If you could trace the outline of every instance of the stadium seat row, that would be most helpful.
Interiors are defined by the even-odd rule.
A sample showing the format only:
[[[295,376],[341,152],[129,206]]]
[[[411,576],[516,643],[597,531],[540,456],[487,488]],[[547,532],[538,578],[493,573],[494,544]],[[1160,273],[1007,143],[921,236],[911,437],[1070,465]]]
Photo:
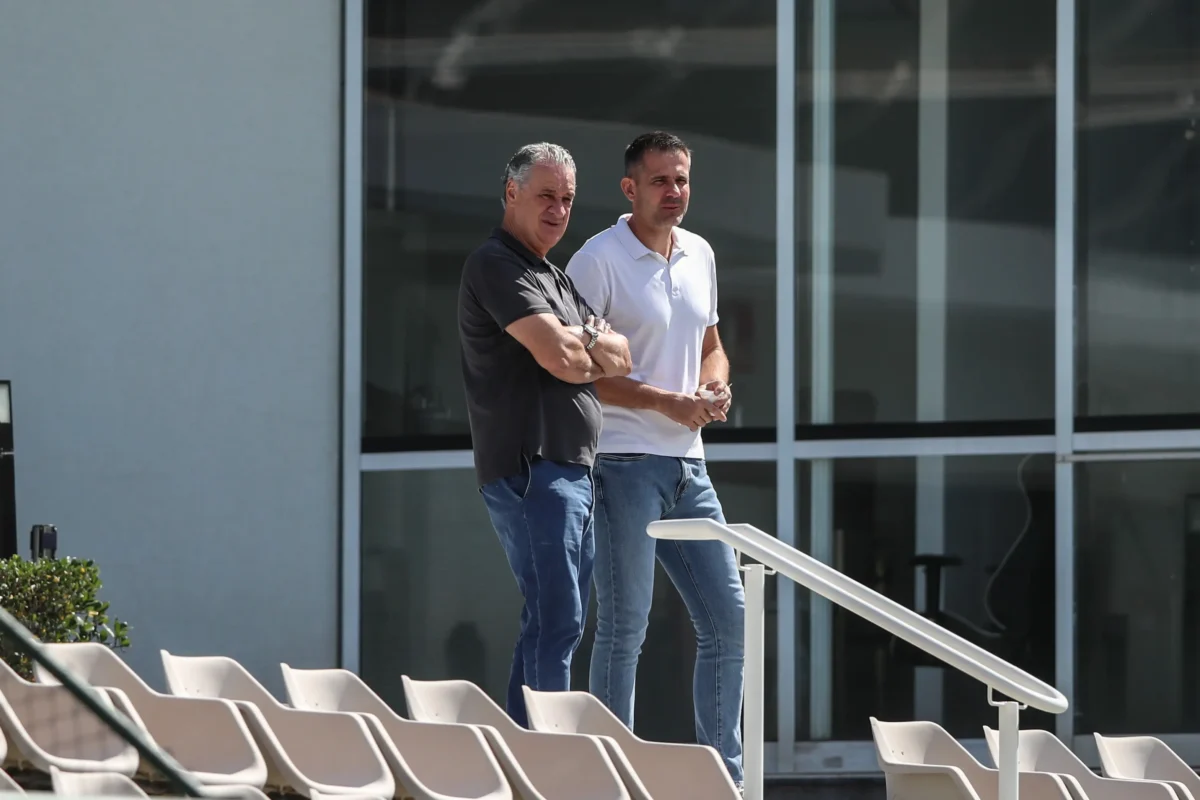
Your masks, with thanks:
[[[1097,775],[1057,737],[1045,730],[1022,730],[1018,735],[1019,796],[1025,800],[1200,800],[1200,776],[1168,746],[1157,738],[1146,736],[1095,736],[1100,756],[1102,775]],[[998,797],[999,772],[982,764],[945,730],[933,722],[884,722],[871,718],[873,737],[890,800],[975,800]],[[999,736],[996,730],[984,727],[985,737],[993,763],[999,763]]]
[[[236,661],[225,657],[181,657],[162,651],[168,694],[155,691],[108,647],[95,643],[44,645],[45,651],[71,674],[96,689],[103,704],[124,714],[158,747],[170,755],[213,797],[261,800],[264,792],[299,795],[317,800],[363,798],[437,800],[736,800],[740,796],[716,752],[708,747],[650,742],[635,736],[592,695],[582,692],[541,693],[525,689],[532,731],[519,726],[477,686],[467,681],[418,681],[402,677],[411,719],[394,711],[357,676],[346,670],[300,670],[281,665],[288,703],[281,702]],[[50,775],[57,794],[145,796],[134,779],[155,783],[163,779],[136,751],[39,665],[36,684],[25,680],[0,661],[0,724],[6,740],[4,766],[30,767]],[[0,791],[21,791],[8,775],[0,772]]]

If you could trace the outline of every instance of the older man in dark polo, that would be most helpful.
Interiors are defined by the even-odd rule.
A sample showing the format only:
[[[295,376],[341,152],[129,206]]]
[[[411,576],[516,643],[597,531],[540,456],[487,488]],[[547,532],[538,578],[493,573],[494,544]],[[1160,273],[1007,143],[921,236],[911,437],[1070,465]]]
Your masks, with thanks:
[[[589,600],[594,553],[592,468],[602,419],[600,405],[592,384],[597,378],[629,375],[632,364],[627,341],[599,319],[578,294],[569,276],[545,258],[566,232],[576,188],[574,160],[562,146],[542,142],[524,146],[511,157],[504,174],[502,224],[464,262],[458,310],[462,360],[478,483],[490,516],[524,600],[507,697],[507,711],[519,724],[528,725],[521,686],[546,691],[570,689],[570,663],[582,636]]]

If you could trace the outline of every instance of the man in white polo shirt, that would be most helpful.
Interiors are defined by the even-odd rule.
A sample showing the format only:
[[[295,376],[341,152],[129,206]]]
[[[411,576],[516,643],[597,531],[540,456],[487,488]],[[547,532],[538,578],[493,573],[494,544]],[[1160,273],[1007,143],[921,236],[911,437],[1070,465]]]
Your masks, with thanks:
[[[703,238],[679,227],[689,203],[691,154],[684,142],[672,134],[657,132],[640,136],[627,147],[621,189],[632,205],[632,212],[586,242],[568,263],[567,272],[590,307],[628,338],[633,367],[628,377],[602,378],[594,383],[602,405],[603,420],[596,460],[595,563],[598,621],[590,668],[590,690],[632,729],[637,661],[648,625],[656,557],[685,601],[695,627],[698,648],[693,687],[697,741],[716,748],[738,786],[743,783],[740,720],[743,687],[744,595],[733,550],[717,541],[659,541],[646,534],[647,524],[660,519],[711,518],[724,521],[721,505],[706,471],[701,429],[714,420],[724,421],[731,402],[729,365],[717,332],[717,284],[713,249]]]

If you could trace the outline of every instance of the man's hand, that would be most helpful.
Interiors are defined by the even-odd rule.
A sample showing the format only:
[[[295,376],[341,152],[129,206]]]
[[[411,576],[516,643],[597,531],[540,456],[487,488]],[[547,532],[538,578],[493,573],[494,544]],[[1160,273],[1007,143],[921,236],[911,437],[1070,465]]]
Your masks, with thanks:
[[[587,323],[598,330],[602,334],[607,333],[612,331],[612,327],[607,321],[602,318],[598,318],[592,315],[589,315]]]
[[[723,412],[727,414],[732,402],[731,386],[722,380],[713,380],[701,387],[711,392],[716,396],[712,402]]]
[[[685,426],[694,431],[698,430],[714,420],[725,421],[726,417],[725,411],[717,405],[696,395],[689,395],[681,393],[672,393],[663,400],[660,412],[677,423]]]
[[[602,369],[606,377],[621,377],[629,375],[632,369],[632,364],[627,338],[613,331],[607,321],[588,315],[587,324],[599,331],[600,336],[595,346],[588,352],[593,361]],[[591,336],[585,331],[581,331],[581,338],[585,345],[590,342]]]

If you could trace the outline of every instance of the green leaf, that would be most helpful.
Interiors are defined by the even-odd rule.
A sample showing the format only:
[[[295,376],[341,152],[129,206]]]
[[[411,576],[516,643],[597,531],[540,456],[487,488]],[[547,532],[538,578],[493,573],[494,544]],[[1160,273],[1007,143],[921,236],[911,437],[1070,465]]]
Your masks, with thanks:
[[[0,604],[11,613],[36,637],[44,642],[99,641],[115,649],[129,648],[128,625],[124,621],[108,618],[109,603],[97,597],[102,585],[95,561],[70,558],[25,561],[19,555],[0,560]],[[33,676],[32,662],[8,636],[0,632],[0,657],[27,679]]]

